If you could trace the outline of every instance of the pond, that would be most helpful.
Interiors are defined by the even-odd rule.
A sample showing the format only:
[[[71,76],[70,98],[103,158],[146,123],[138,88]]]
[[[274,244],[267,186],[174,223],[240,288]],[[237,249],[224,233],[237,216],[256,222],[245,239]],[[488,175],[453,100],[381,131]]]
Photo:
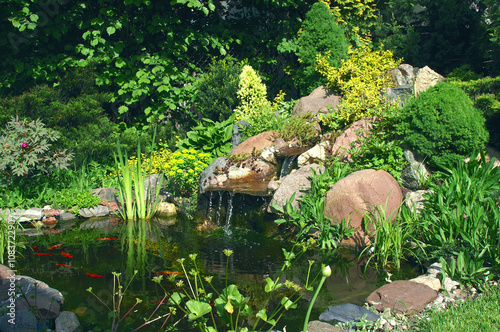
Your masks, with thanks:
[[[197,262],[203,275],[214,275],[214,284],[224,287],[226,271],[226,257],[223,250],[230,249],[234,252],[229,261],[228,282],[236,284],[243,295],[251,298],[249,305],[257,312],[267,295],[264,290],[266,277],[276,277],[284,261],[283,248],[290,251],[292,244],[279,236],[274,222],[262,217],[262,213],[256,214],[240,211],[241,204],[236,204],[234,211],[230,205],[214,212],[214,217],[221,228],[210,232],[196,231],[194,222],[183,218],[157,219],[149,222],[125,224],[108,219],[92,219],[60,226],[67,229],[59,234],[29,238],[29,247],[36,247],[38,253],[49,253],[54,255],[48,256],[35,255],[35,250],[28,248],[21,252],[24,256],[18,260],[18,274],[27,275],[42,281],[61,292],[65,299],[64,310],[76,312],[84,331],[103,331],[111,325],[106,306],[85,290],[90,287],[108,306],[112,307],[113,272],[121,273],[122,285],[127,286],[135,270],[138,271],[126,291],[121,311],[123,316],[139,297],[143,301],[130,312],[122,323],[119,331],[131,331],[153,312],[164,295],[163,290],[150,280],[164,272],[182,272],[176,259],[183,258],[189,261],[188,254],[197,254]],[[362,305],[366,296],[384,283],[386,274],[380,274],[357,261],[357,253],[349,250],[338,250],[334,253],[326,254],[310,249],[293,266],[286,278],[304,286],[307,276],[308,260],[315,260],[313,272],[319,272],[321,263],[330,265],[334,273],[326,281],[316,302],[310,320],[316,319],[328,306],[347,303]],[[278,325],[281,330],[285,325],[287,331],[301,331],[304,317],[312,294],[308,293],[298,303],[297,309],[286,312]],[[417,269],[406,266],[391,279],[405,279],[418,275]],[[175,283],[167,281],[166,274],[162,284],[169,292],[176,289]],[[187,323],[185,319],[176,326],[181,330],[187,330]],[[148,325],[144,331],[159,330],[160,325]],[[161,305],[159,312],[167,312],[166,305]],[[65,244],[53,249],[47,249],[61,243]]]

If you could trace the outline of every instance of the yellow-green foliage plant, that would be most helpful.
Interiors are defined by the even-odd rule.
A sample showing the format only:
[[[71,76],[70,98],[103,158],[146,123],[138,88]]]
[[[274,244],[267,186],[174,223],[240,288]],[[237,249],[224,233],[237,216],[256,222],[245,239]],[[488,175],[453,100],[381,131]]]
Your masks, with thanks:
[[[356,48],[350,48],[349,53],[350,55],[348,59],[342,61],[342,66],[339,68],[332,67],[328,61],[328,55],[317,55],[317,61],[316,70],[324,76],[328,80],[327,87],[335,91],[340,92],[342,96],[342,100],[337,110],[336,120],[341,121],[343,125],[347,125],[357,120],[375,115],[380,115],[380,112],[387,111],[390,105],[384,98],[382,93],[387,87],[391,87],[391,80],[388,71],[398,66],[402,60],[394,60],[392,51],[386,50],[372,51],[368,45],[361,45]]]
[[[338,22],[342,25],[345,30],[347,35],[353,46],[358,46],[364,44],[371,44],[370,35],[370,30],[377,22],[377,17],[376,12],[378,11],[374,0],[335,0],[336,6],[331,7],[332,14],[337,18]]]
[[[251,124],[257,119],[270,116],[272,112],[271,107],[271,103],[267,99],[267,90],[266,85],[262,82],[261,78],[250,65],[245,65],[240,75],[239,85],[237,94],[239,101],[239,106],[235,109],[236,115],[236,121],[245,121]]]
[[[168,189],[176,196],[189,197],[196,193],[199,183],[199,178],[201,173],[210,163],[212,161],[209,153],[199,152],[192,148],[190,149],[179,150],[173,153],[170,161],[166,163],[164,169],[168,179]]]

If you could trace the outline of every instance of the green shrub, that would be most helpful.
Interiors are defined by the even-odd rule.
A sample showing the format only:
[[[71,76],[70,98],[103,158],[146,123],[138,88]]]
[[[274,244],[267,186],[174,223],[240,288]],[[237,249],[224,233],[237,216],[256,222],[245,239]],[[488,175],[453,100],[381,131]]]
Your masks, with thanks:
[[[474,108],[471,99],[461,90],[450,83],[440,83],[422,93],[416,98],[411,100],[402,108],[397,127],[398,133],[402,135],[404,143],[411,149],[427,159],[432,167],[440,163],[456,162],[462,159],[475,149],[483,150],[488,139],[488,133],[485,127],[485,120],[478,110]]]
[[[460,88],[470,97],[474,104],[474,107],[480,109],[486,120],[486,127],[490,135],[489,145],[490,145],[500,150],[500,126],[497,125],[500,123],[500,76],[492,78],[491,77],[479,78],[470,74],[469,75],[461,74],[463,75],[456,74],[452,83]]]
[[[494,166],[493,160],[486,162],[485,156],[482,152],[478,161],[478,152],[471,154],[468,164],[462,159],[455,165],[450,164],[444,168],[444,172],[436,172],[433,177],[438,180],[440,184],[432,183],[430,187],[431,193],[426,196],[426,202],[419,218],[420,231],[429,253],[440,251],[439,256],[443,256],[443,248],[449,248],[443,258],[448,259],[450,255],[458,257],[456,266],[443,266],[450,276],[454,273],[464,282],[473,283],[483,275],[477,272],[484,266],[490,268],[497,274],[500,270],[500,247],[498,243],[498,234],[500,230],[500,210],[497,205],[498,193],[500,189],[500,168]],[[460,264],[466,255],[467,264]]]
[[[315,71],[316,59],[317,54],[330,54],[328,61],[329,65],[336,68],[340,67],[342,58],[347,58],[349,43],[345,35],[343,28],[338,24],[327,3],[321,1],[312,5],[311,10],[306,13],[306,17],[298,34],[297,43],[298,47],[296,53],[299,59],[300,67],[294,74],[294,80],[302,95],[308,95],[318,86],[326,84],[326,79]]]
[[[304,146],[312,146],[319,140],[319,136],[318,132],[315,127],[313,122],[309,120],[313,117],[308,113],[303,113],[299,115],[285,120],[281,129],[279,132],[279,136],[283,138],[285,141],[289,142],[295,139],[299,145]]]
[[[179,149],[187,150],[193,148],[196,150],[207,153],[214,157],[214,158],[227,155],[232,148],[230,140],[231,140],[233,133],[234,120],[237,114],[234,114],[226,120],[222,122],[214,122],[209,119],[203,119],[204,123],[201,123],[197,126],[187,133],[187,138],[178,142],[176,145]]]
[[[342,65],[339,69],[334,67],[329,64],[328,60],[331,55],[327,55],[318,54],[317,59],[316,70],[326,78],[328,88],[341,93],[342,97],[341,103],[337,109],[338,116],[335,122],[339,122],[339,117],[345,126],[357,120],[374,115],[380,115],[388,111],[390,105],[381,93],[392,84],[388,70],[395,68],[399,65],[401,61],[393,59],[393,55],[391,51],[381,50],[375,51],[365,44],[358,47],[349,49],[350,58],[346,60],[342,59]]]
[[[55,193],[51,203],[55,207],[60,208],[68,210],[73,210],[76,214],[80,208],[89,208],[93,207],[102,203],[102,199],[95,195],[94,195],[87,191],[83,191],[75,189],[64,189]]]
[[[195,101],[196,109],[200,112],[202,117],[210,119],[214,121],[223,121],[227,119],[232,115],[233,111],[238,105],[238,99],[237,92],[238,90],[239,76],[242,70],[240,65],[231,57],[212,62],[207,73],[196,82],[196,90]]]
[[[29,177],[44,174],[50,174],[57,168],[66,169],[73,155],[64,150],[56,151],[52,143],[59,139],[59,133],[45,126],[39,119],[34,121],[29,121],[25,119],[20,120],[16,117],[11,119],[0,133],[0,175],[6,179],[8,185],[14,182],[26,184]]]
[[[236,121],[242,120],[252,124],[256,118],[268,118],[272,113],[271,104],[267,99],[267,89],[258,73],[249,65],[245,65],[240,75],[240,76],[237,94],[239,101],[239,106],[235,109],[236,117]]]

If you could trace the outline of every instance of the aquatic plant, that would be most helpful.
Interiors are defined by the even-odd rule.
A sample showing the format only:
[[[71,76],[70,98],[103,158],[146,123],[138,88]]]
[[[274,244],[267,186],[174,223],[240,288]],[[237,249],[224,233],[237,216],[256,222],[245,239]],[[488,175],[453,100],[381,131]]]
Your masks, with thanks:
[[[127,158],[127,154],[123,155],[120,147],[120,143],[118,139],[117,144],[117,154],[114,154],[119,194],[121,201],[121,207],[119,210],[120,214],[124,220],[141,220],[150,219],[156,212],[157,205],[159,202],[159,192],[163,178],[160,176],[160,183],[154,184],[155,190],[154,196],[150,194],[150,190],[145,191],[145,182],[146,174],[150,173],[151,165],[150,159],[146,167],[142,167],[141,157],[140,140],[137,149],[137,162],[130,164]]]
[[[340,241],[345,237],[352,236],[354,229],[349,226],[349,220],[343,220],[337,225],[332,225],[332,220],[324,215],[325,192],[336,182],[347,174],[350,166],[340,163],[336,167],[317,173],[312,168],[311,187],[308,193],[304,194],[301,198],[299,202],[300,207],[293,207],[292,203],[296,197],[294,192],[287,202],[284,209],[280,206],[273,204],[272,207],[284,217],[274,221],[278,224],[287,224],[295,228],[297,235],[296,242],[304,242],[315,230],[318,237],[318,241],[322,249],[336,249]]]
[[[185,277],[186,283],[182,280],[177,281],[176,286],[183,290],[172,293],[168,303],[177,307],[193,325],[203,331],[219,331],[221,325],[233,331],[242,331],[270,330],[275,327],[285,311],[296,308],[298,302],[306,292],[313,290],[312,284],[318,279],[319,273],[311,281],[311,268],[314,262],[310,261],[307,276],[306,285],[302,287],[292,281],[287,280],[283,281],[286,272],[312,244],[314,240],[295,245],[289,252],[283,249],[285,260],[279,273],[274,279],[266,278],[265,292],[269,294],[260,310],[255,315],[256,319],[251,329],[244,326],[245,319],[254,313],[248,304],[250,298],[242,295],[235,284],[227,285],[228,275],[228,266],[229,258],[233,254],[232,250],[223,250],[226,257],[226,286],[220,293],[212,282],[213,276],[202,277],[197,264],[197,254],[188,255],[193,266],[189,273],[184,258],[177,261],[181,268]],[[281,298],[279,304],[271,313],[267,312],[269,303],[278,293]],[[171,275],[173,280],[176,275]],[[294,252],[298,247],[298,253]],[[285,289],[289,289],[284,294]]]
[[[103,304],[110,313],[112,320],[111,331],[114,332],[119,331],[119,326],[127,316],[133,312],[137,305],[141,303],[142,299],[136,298],[136,303],[132,305],[126,313],[121,316],[121,307],[127,290],[138,271],[135,270],[127,285],[123,287],[120,282],[121,273],[113,272],[112,271],[113,279],[112,308],[106,304],[103,300],[92,291],[92,287],[87,288],[87,292],[91,293],[97,300]],[[150,316],[144,320],[144,323],[132,331],[136,331],[162,318],[166,317],[165,322],[170,318],[170,313],[153,319],[153,316],[161,305],[168,298],[166,293],[165,295]]]
[[[303,328],[303,332],[307,332],[307,327],[309,320],[310,314],[312,310],[313,306],[326,278],[330,277],[332,272],[330,266],[324,266],[322,269],[322,276],[318,286],[315,292],[308,308],[304,322]]]
[[[51,202],[53,206],[51,207],[59,207],[66,210],[71,210],[74,214],[78,215],[78,210],[81,208],[90,208],[102,203],[102,199],[96,195],[91,194],[89,191],[85,191],[73,189],[65,189],[55,192]]]
[[[415,224],[417,220],[416,211],[412,211],[407,206],[402,206],[391,213],[387,213],[387,209],[388,197],[384,206],[375,206],[373,211],[365,211],[365,229],[368,229],[368,225],[373,226],[374,231],[369,233],[370,240],[372,244],[368,246],[360,253],[359,258],[367,256],[366,268],[372,260],[377,267],[386,268],[391,266],[397,269],[401,268],[401,261],[409,255],[418,258],[414,250],[418,245],[422,250],[422,245],[416,236],[416,231]],[[392,217],[396,214],[396,220],[392,223]],[[414,244],[414,248],[409,246],[410,242]]]

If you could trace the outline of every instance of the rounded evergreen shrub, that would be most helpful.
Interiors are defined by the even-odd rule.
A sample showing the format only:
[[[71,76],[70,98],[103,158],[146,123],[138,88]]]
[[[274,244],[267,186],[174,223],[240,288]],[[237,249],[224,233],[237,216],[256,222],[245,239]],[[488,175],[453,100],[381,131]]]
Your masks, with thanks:
[[[349,43],[346,37],[343,29],[337,22],[329,7],[325,2],[319,1],[312,6],[310,11],[306,13],[306,18],[303,23],[299,32],[297,40],[298,48],[296,52],[300,63],[300,68],[295,74],[294,80],[302,95],[306,95],[310,93],[317,87],[326,83],[326,79],[321,76],[315,69],[316,63],[316,56],[320,53],[324,55],[329,54],[329,64],[334,67],[340,67],[342,58],[347,59]]]
[[[403,142],[412,150],[425,157],[431,166],[436,166],[442,163],[455,162],[470,155],[471,151],[477,149],[484,149],[485,145],[488,140],[488,133],[485,127],[485,120],[480,111],[474,108],[471,100],[461,89],[450,83],[438,83],[407,103],[401,110],[397,126],[398,134],[403,135]]]

